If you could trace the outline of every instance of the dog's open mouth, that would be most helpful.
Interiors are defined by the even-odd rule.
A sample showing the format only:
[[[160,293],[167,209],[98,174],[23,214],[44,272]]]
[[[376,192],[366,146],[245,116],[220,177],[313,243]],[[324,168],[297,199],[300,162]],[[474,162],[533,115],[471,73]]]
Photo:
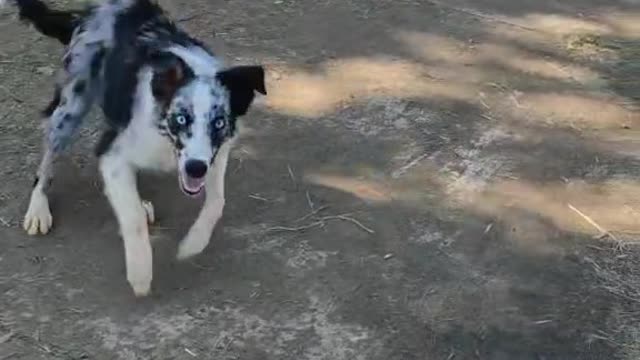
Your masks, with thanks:
[[[199,178],[192,178],[187,175],[180,172],[179,177],[180,186],[182,191],[187,195],[192,197],[196,197],[201,193],[204,188],[205,181],[205,177]]]

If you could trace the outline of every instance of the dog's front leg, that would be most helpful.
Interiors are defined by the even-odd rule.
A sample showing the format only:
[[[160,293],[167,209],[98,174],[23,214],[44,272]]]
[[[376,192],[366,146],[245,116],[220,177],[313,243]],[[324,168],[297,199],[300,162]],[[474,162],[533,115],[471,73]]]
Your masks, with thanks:
[[[136,296],[146,296],[150,291],[152,276],[152,250],[149,237],[146,212],[137,190],[135,169],[116,155],[107,154],[100,159],[100,170],[104,180],[105,192],[116,215],[124,242],[127,278]]]
[[[206,196],[204,204],[196,220],[190,229],[184,240],[180,243],[177,257],[182,260],[201,253],[209,243],[213,230],[222,215],[225,203],[224,188],[224,183],[229,154],[232,145],[232,141],[228,141],[221,146],[214,162],[214,166],[208,171],[205,186]]]

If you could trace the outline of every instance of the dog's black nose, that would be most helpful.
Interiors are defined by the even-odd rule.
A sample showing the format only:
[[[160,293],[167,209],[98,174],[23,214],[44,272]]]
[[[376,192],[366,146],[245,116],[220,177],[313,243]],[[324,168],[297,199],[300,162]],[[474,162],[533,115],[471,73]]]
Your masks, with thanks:
[[[202,178],[206,174],[208,167],[207,163],[203,161],[199,160],[188,160],[185,165],[185,170],[187,175],[192,178]]]

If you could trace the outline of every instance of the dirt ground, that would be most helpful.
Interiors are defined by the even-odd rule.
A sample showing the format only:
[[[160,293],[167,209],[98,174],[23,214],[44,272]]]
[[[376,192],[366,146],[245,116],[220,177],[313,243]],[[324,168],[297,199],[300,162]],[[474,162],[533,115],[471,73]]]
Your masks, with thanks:
[[[269,359],[288,360],[533,359],[640,359],[640,117],[640,2],[636,0],[511,1],[507,0],[182,0],[162,3],[183,25],[231,63],[260,63],[268,65],[268,94],[243,121],[247,131],[234,152],[228,173],[226,212],[204,254],[184,263],[175,261],[175,247],[195,217],[199,204],[180,195],[174,176],[143,175],[140,191],[155,204],[158,221],[152,229],[155,267],[152,297],[135,300],[125,278],[123,249],[115,220],[102,191],[92,150],[100,125],[98,112],[67,157],[59,161],[52,191],[53,233],[31,238],[20,228],[40,150],[39,111],[47,104],[61,50],[56,43],[19,24],[11,7],[0,8],[0,359]]]

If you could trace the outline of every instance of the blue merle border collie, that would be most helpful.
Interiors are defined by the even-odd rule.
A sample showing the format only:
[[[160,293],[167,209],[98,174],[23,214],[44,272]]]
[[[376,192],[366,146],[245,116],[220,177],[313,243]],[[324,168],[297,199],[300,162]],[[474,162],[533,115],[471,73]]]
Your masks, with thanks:
[[[46,126],[44,152],[24,220],[24,229],[31,235],[46,234],[52,226],[52,218],[46,193],[53,176],[52,169],[55,158],[66,149],[95,101],[101,106],[107,123],[106,130],[95,148],[106,195],[115,213],[124,242],[127,278],[136,296],[145,296],[150,292],[152,277],[152,250],[149,238],[148,224],[154,221],[154,212],[151,203],[140,198],[136,183],[136,173],[141,170],[171,171],[177,169],[180,187],[189,197],[205,193],[204,204],[197,218],[178,248],[178,259],[184,259],[200,253],[208,244],[214,228],[222,214],[225,201],[224,180],[230,149],[236,136],[236,118],[246,114],[257,92],[266,95],[263,66],[224,67],[205,45],[177,27],[153,0],[107,0],[82,10],[64,11],[51,9],[40,0],[14,0],[21,19],[30,23],[43,34],[58,39],[66,48],[53,98],[45,110]]]

